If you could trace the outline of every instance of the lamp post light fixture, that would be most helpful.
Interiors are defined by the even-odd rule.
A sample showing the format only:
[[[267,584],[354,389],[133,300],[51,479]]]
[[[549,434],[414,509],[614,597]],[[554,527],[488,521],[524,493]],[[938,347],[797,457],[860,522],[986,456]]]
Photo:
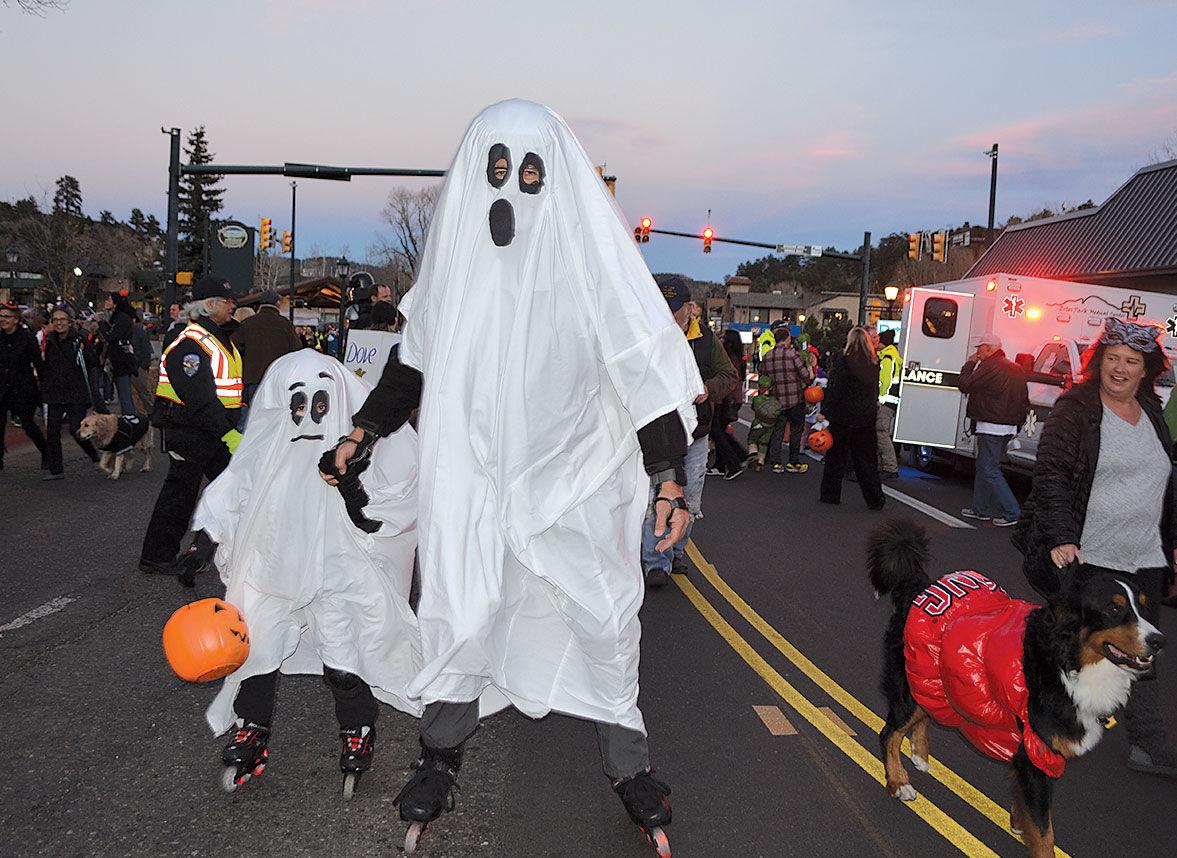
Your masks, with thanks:
[[[899,287],[893,284],[889,284],[884,287],[884,295],[889,305],[889,317],[893,319],[895,315],[895,303],[899,294]]]
[[[344,336],[349,297],[349,291],[348,279],[350,274],[351,262],[344,257],[337,258],[335,266],[335,278],[340,281],[339,290],[339,305],[338,322],[336,334],[337,340],[337,350],[336,357],[342,363],[345,359]]]

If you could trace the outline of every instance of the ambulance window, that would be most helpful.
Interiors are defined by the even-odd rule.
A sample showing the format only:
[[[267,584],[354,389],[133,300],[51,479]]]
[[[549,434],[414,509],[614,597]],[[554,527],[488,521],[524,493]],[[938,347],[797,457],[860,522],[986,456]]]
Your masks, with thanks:
[[[922,325],[924,335],[935,338],[951,339],[955,333],[958,315],[958,305],[956,301],[945,298],[930,298],[925,302]]]
[[[1052,343],[1044,346],[1037,359],[1034,368],[1036,372],[1060,375],[1071,374],[1071,368],[1066,348],[1062,343]]]

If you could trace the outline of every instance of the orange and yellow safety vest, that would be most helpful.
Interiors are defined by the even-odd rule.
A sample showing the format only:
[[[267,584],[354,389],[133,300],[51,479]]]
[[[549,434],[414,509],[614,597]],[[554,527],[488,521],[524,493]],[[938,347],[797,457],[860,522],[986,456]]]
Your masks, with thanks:
[[[236,346],[231,343],[228,350],[221,341],[197,323],[190,322],[161,355],[159,378],[155,395],[182,405],[182,401],[169,380],[166,363],[169,352],[185,339],[193,340],[208,356],[218,399],[226,409],[242,408],[243,402],[242,360]]]

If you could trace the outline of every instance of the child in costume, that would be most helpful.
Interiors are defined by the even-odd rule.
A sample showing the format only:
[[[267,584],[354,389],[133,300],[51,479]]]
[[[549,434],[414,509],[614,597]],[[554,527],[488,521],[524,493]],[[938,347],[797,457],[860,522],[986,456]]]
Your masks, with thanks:
[[[420,667],[420,632],[408,601],[416,546],[417,439],[408,424],[375,449],[370,459],[336,489],[316,478],[318,460],[350,427],[352,414],[369,392],[368,385],[333,359],[306,348],[282,357],[269,366],[251,404],[250,424],[226,470],[206,488],[195,514],[196,546],[186,562],[195,569],[214,558],[226,587],[225,600],[242,611],[250,636],[250,653],[243,666],[227,677],[205,716],[216,735],[237,724],[233,739],[223,752],[224,786],[229,791],[265,769],[278,674],[322,674],[333,693],[343,746],[340,763],[348,798],[360,774],[371,765],[378,700],[418,717],[421,711],[405,689]]]

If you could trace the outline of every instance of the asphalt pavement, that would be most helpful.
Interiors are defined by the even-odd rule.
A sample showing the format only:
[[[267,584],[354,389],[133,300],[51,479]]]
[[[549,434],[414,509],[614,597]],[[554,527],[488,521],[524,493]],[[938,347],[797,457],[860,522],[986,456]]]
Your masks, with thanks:
[[[911,774],[922,800],[907,805],[890,798],[878,781],[877,722],[884,705],[876,687],[888,603],[875,601],[863,571],[863,549],[871,526],[892,515],[912,519],[929,530],[935,571],[978,568],[1018,596],[1030,598],[1008,531],[958,520],[971,495],[968,472],[903,470],[882,513],[868,512],[855,484],[848,484],[837,508],[816,503],[821,465],[804,475],[747,473],[732,482],[710,479],[692,542],[690,575],[648,595],[643,611],[642,702],[658,776],[671,784],[675,819],[668,831],[677,856],[1022,855],[1024,849],[1007,831],[1008,788],[1003,767],[981,756],[951,730],[933,730],[933,771]],[[329,692],[316,677],[282,679],[269,766],[262,777],[225,796],[219,787],[221,737],[212,737],[202,718],[215,686],[186,684],[170,673],[159,645],[162,624],[190,595],[172,580],[136,572],[139,544],[167,462],[148,475],[131,471],[115,483],[94,470],[66,440],[66,480],[42,484],[35,452],[27,444],[10,452],[0,478],[5,540],[0,575],[1,712],[0,855],[381,855],[398,853],[405,829],[391,804],[417,751],[413,720],[384,707],[378,727],[377,761],[350,804],[341,800],[336,731]],[[487,720],[470,743],[456,809],[429,830],[420,855],[652,856],[602,775],[591,725],[558,715],[537,722],[506,712]],[[1177,804],[1177,784],[1127,771],[1125,731],[1117,726],[1093,753],[1070,764],[1056,792],[1055,817],[1059,849],[1073,856],[1173,854],[1166,812]],[[1177,735],[1177,696],[1167,693],[1165,719]],[[1160,681],[1172,689],[1175,669],[1162,662]],[[1177,634],[1174,611],[1165,610],[1162,629]],[[213,595],[213,582],[203,579],[195,595]]]

